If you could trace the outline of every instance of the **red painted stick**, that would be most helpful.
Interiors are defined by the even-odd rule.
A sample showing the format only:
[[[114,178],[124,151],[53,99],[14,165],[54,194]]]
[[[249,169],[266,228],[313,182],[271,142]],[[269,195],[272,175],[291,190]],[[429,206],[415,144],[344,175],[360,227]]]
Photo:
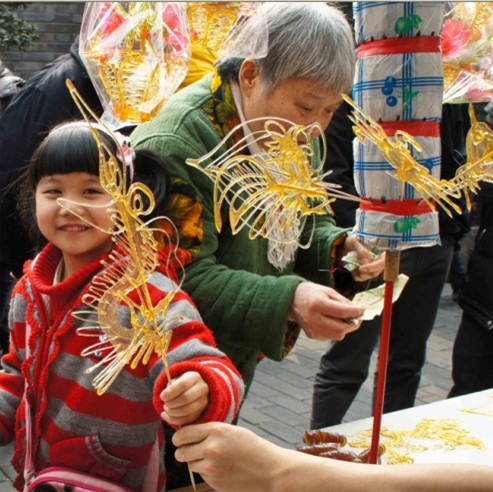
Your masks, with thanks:
[[[371,464],[377,464],[378,460],[379,442],[384,402],[390,337],[392,314],[392,302],[394,283],[399,273],[400,252],[387,251],[386,255],[384,276],[385,282],[384,305],[383,309],[379,356],[378,369],[378,373],[374,411],[372,435],[369,462]]]

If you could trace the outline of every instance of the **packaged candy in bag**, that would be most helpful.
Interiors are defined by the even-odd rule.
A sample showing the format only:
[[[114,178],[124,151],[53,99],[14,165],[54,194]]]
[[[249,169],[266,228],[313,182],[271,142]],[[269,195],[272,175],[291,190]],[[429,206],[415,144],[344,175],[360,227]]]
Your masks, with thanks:
[[[444,103],[465,103],[486,102],[493,97],[493,2],[450,2],[451,8],[446,14],[442,31],[442,48],[444,68]]]
[[[265,17],[262,12],[260,2],[188,2],[188,16],[190,24],[191,41],[193,48],[202,48],[220,54],[226,51],[231,55],[231,50],[239,57],[257,58],[266,56],[267,52],[268,33]],[[245,23],[255,14],[255,36],[251,35],[252,31],[249,27],[247,36],[245,29]]]
[[[88,2],[84,10],[80,38],[80,53],[105,110],[102,120],[112,127],[124,124],[136,124],[152,119],[169,98],[177,89],[187,72],[191,57],[189,27],[185,3],[173,2]]]
[[[192,45],[208,49],[216,53],[227,34],[235,22],[240,12],[240,2],[189,2],[188,7],[188,16],[190,24],[191,39]]]

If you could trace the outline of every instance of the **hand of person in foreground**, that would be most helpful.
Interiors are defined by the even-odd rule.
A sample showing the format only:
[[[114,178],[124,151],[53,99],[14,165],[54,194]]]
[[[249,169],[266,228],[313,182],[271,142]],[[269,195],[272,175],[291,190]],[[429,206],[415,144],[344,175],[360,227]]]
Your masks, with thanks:
[[[178,430],[173,437],[173,442],[178,448],[175,453],[175,458],[180,462],[188,462],[192,471],[200,474],[207,483],[215,490],[219,492],[226,491],[245,492],[273,490],[270,485],[275,481],[274,476],[282,471],[285,464],[284,450],[262,439],[247,429],[217,422],[188,426]]]
[[[209,399],[209,387],[198,372],[190,371],[173,380],[162,392],[160,396],[164,404],[163,411],[161,414],[162,419],[171,424],[178,425],[183,425],[191,423],[195,421],[200,417],[207,406]]]
[[[364,308],[353,303],[333,289],[322,285],[310,282],[302,282],[296,288],[288,318],[298,323],[310,339],[319,340],[342,340],[346,334],[358,329],[361,323],[358,319],[363,313]]]
[[[375,255],[359,242],[355,235],[351,235],[345,239],[341,257],[352,251],[356,252],[360,266],[351,272],[354,280],[359,282],[369,280],[378,277],[383,272],[385,265],[385,253],[381,254],[376,260],[373,259]]]
[[[175,454],[177,461],[189,463],[192,471],[200,473],[206,482],[218,492],[284,492],[288,491],[307,492],[360,492],[366,490],[377,490],[381,492],[490,492],[493,481],[493,467],[476,465],[445,464],[383,465],[356,464],[319,457],[281,448],[257,436],[247,429],[222,423],[214,422],[183,427],[173,435],[173,442],[178,448]]]

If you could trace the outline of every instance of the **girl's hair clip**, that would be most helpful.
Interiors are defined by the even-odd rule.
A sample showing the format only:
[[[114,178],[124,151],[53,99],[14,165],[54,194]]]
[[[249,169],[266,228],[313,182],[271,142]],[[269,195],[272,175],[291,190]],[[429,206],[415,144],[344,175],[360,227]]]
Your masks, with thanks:
[[[117,131],[112,131],[113,135],[117,141],[118,145],[116,156],[118,160],[128,167],[130,171],[130,180],[133,181],[134,173],[134,162],[136,155],[134,150],[133,150],[130,138]]]

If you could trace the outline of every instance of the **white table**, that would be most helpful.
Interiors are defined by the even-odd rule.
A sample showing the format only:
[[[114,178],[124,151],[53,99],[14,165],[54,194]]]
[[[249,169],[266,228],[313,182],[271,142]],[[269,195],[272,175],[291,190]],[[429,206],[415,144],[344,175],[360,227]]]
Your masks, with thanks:
[[[430,446],[429,450],[418,453],[407,453],[413,458],[415,463],[466,463],[491,465],[493,461],[493,389],[481,392],[424,405],[386,414],[382,417],[382,428],[387,427],[391,429],[413,429],[423,418],[444,419],[453,419],[460,423],[461,427],[467,430],[476,438],[480,439],[485,444],[485,449],[481,450],[474,446],[460,447],[452,451],[440,449],[433,449],[433,441],[425,442]],[[367,418],[330,427],[323,430],[337,432],[350,438],[361,431],[372,428],[373,418]],[[206,484],[200,483],[197,487],[197,492],[213,492]],[[460,411],[465,408],[475,409],[488,415],[473,414]],[[192,486],[173,490],[172,492],[192,492]],[[362,450],[345,445],[345,449],[357,452]],[[385,453],[381,462],[385,463]],[[384,443],[385,439],[380,440]]]
[[[382,428],[386,427],[392,430],[412,429],[423,419],[427,418],[438,419],[450,418],[459,422],[461,427],[467,430],[476,438],[480,439],[485,444],[485,449],[481,450],[474,446],[461,446],[453,450],[433,449],[433,440],[419,440],[424,444],[429,445],[429,450],[417,453],[407,452],[413,459],[415,463],[467,463],[492,465],[493,461],[493,389],[415,407],[382,415]],[[350,439],[361,431],[372,428],[373,418],[367,418],[330,427],[323,430],[337,432],[346,436]],[[474,409],[486,415],[467,413],[460,410],[465,408]],[[358,452],[362,449],[353,448],[346,445],[344,449]],[[385,438],[381,438],[381,443],[385,443]],[[385,464],[385,454],[381,462]]]

